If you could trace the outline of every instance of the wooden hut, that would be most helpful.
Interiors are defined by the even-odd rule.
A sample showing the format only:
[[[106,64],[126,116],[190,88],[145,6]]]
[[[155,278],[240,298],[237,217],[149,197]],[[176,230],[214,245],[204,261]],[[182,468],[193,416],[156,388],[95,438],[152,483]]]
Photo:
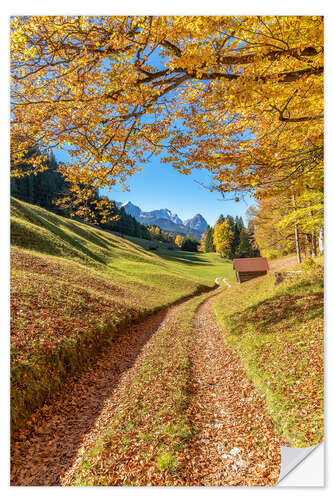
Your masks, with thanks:
[[[258,257],[254,258],[238,258],[233,260],[233,268],[236,272],[237,282],[241,283],[257,277],[263,275],[267,274],[268,268],[269,270],[267,259],[262,257]]]

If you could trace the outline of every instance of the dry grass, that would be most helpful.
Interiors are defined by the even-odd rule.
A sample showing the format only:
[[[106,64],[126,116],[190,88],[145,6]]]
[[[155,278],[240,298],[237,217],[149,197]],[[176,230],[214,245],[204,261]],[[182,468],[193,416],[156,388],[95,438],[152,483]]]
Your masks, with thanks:
[[[276,259],[269,261],[269,267],[271,272],[278,272],[278,271],[291,269],[297,265],[297,259],[296,255],[287,255],[287,256]]]

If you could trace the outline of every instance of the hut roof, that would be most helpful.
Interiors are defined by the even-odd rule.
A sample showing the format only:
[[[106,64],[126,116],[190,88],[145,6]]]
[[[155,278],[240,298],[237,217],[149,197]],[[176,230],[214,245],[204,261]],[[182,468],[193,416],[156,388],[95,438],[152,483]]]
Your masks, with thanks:
[[[269,268],[268,265],[267,259],[263,257],[257,257],[255,258],[242,258],[234,259],[233,262],[233,268],[234,270],[239,272],[264,271],[268,271]]]

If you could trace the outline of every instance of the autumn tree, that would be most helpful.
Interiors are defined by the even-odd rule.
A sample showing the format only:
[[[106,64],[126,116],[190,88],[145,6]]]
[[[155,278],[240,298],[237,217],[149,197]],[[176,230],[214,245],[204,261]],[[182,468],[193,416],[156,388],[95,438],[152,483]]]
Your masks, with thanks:
[[[162,231],[160,227],[158,226],[149,226],[149,232],[152,238],[156,239],[160,239],[161,235],[162,235]]]
[[[213,240],[216,251],[218,253],[223,257],[230,259],[232,256],[232,251],[233,231],[229,220],[227,219],[222,222],[217,222],[214,227]]]
[[[200,241],[200,245],[198,249],[201,252],[205,252],[205,245],[207,233],[206,231],[205,233],[203,233]]]
[[[164,154],[164,159],[185,175],[195,168],[205,168],[211,172],[214,180],[212,188],[222,193],[247,190],[259,197],[285,191],[291,183],[311,172],[315,174],[323,166],[323,18],[319,16],[114,16],[20,16],[11,20],[11,142],[12,176],[23,175],[20,165],[26,152],[34,145],[45,155],[50,147],[67,148],[71,159],[60,169],[71,186],[74,197],[81,201],[90,196],[94,189],[121,184],[143,166],[151,154]],[[25,174],[42,170],[45,165],[39,157],[31,157]]]
[[[294,238],[293,232],[287,234],[287,233],[277,228],[277,224],[285,214],[283,204],[281,205],[278,197],[264,198],[255,206],[250,207],[247,213],[249,220],[249,225],[255,236],[255,239],[260,249],[261,255],[268,258],[272,258],[290,253],[295,251]]]
[[[291,185],[289,190],[282,194],[264,198],[260,201],[256,207],[252,207],[248,212],[251,227],[262,254],[268,257],[280,256],[290,252],[296,252],[300,262],[302,254],[315,256],[318,249],[322,249],[321,241],[323,230],[324,201],[323,188],[323,179],[318,174],[316,179],[309,179],[305,176],[302,183]]]
[[[179,247],[181,247],[182,246],[183,238],[181,235],[177,235],[175,239],[175,245]]]

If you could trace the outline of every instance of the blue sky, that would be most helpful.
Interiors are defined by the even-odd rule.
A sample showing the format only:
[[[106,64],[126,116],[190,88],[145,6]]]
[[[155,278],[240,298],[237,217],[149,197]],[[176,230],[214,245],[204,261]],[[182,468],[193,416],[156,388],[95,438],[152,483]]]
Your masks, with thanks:
[[[247,197],[246,203],[242,201],[238,202],[224,200],[218,192],[213,192],[200,186],[197,181],[208,185],[211,179],[208,172],[196,171],[189,175],[182,175],[169,164],[160,164],[159,158],[155,156],[150,163],[145,165],[142,172],[137,173],[129,179],[128,184],[131,192],[124,192],[119,188],[114,188],[110,194],[105,190],[102,194],[107,194],[109,198],[124,202],[129,200],[145,211],[163,208],[168,208],[182,219],[190,218],[200,212],[210,225],[214,225],[221,212],[225,215],[229,214],[234,216],[239,215],[244,217],[247,208],[254,202]]]
[[[106,188],[101,194],[105,194],[111,199],[124,202],[129,200],[145,211],[163,208],[168,208],[182,219],[190,218],[200,212],[210,225],[214,225],[220,214],[236,216],[244,216],[248,207],[255,202],[251,197],[239,202],[223,200],[222,196],[217,192],[211,192],[207,189],[201,187],[196,181],[209,185],[211,180],[210,174],[206,171],[198,170],[189,175],[182,175],[170,165],[160,163],[159,157],[153,157],[149,163],[144,165],[142,172],[138,172],[128,180],[129,192],[123,192],[120,186],[113,188],[110,194]],[[67,156],[65,152],[54,151],[57,161],[66,161]],[[229,194],[226,198],[232,198]]]
[[[198,182],[208,186],[211,182],[211,174],[204,170],[194,170],[192,174],[188,175],[179,174],[177,170],[168,164],[160,163],[159,156],[154,156],[143,168],[142,172],[138,172],[131,177],[127,183],[130,190],[124,192],[120,186],[113,187],[110,194],[107,188],[100,192],[115,201],[125,202],[129,200],[144,211],[148,211],[163,208],[168,208],[182,219],[188,219],[199,213],[206,219],[209,225],[214,225],[220,214],[236,216],[242,216],[245,222],[245,211],[256,202],[253,198],[246,197],[238,202],[232,200],[232,194],[227,194],[224,200],[220,193],[201,187]],[[65,162],[68,158],[65,150],[61,151],[54,151],[57,160]]]

